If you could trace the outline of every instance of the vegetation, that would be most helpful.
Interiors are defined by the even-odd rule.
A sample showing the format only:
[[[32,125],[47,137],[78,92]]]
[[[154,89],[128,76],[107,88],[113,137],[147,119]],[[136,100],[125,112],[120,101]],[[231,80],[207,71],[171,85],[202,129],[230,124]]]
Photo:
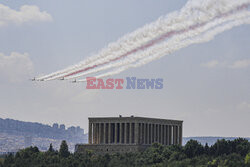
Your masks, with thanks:
[[[179,146],[173,145],[169,146],[165,146],[155,143],[153,145],[143,152],[118,154],[119,153],[100,155],[96,154],[91,151],[87,151],[85,154],[71,153],[68,151],[68,147],[66,141],[62,141],[59,151],[54,150],[51,144],[48,152],[40,152],[37,147],[31,147],[21,150],[14,155],[10,154],[5,156],[4,160],[0,161],[0,167],[72,167],[136,167],[141,167],[139,166],[148,167],[199,167],[250,167],[250,141],[240,138],[232,141],[219,140],[213,145],[209,147],[207,144],[204,146],[194,140],[190,140],[185,146]]]

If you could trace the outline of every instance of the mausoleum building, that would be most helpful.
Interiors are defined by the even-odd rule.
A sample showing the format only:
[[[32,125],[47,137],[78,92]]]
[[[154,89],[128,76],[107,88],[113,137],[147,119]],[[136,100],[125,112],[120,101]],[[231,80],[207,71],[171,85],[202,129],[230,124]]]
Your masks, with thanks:
[[[159,143],[163,145],[182,145],[183,121],[177,120],[161,119],[141,117],[133,117],[135,116],[128,117],[124,117],[121,116],[117,117],[95,117],[89,118],[89,123],[88,144],[76,144],[76,152],[83,152],[86,150],[92,150],[96,152],[104,153],[109,152],[123,152],[138,151],[142,151],[153,143]]]

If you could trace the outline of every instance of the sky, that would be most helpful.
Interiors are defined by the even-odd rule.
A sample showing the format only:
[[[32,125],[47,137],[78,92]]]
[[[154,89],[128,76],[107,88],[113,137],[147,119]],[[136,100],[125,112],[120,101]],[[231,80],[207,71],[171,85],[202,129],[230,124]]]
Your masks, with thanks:
[[[0,0],[0,117],[42,123],[51,125],[56,122],[67,126],[80,126],[87,131],[88,127],[88,117],[115,116],[136,116],[183,120],[184,136],[221,136],[250,137],[249,129],[250,125],[250,47],[250,25],[244,25],[240,26],[216,36],[212,41],[205,43],[192,45],[138,68],[133,68],[112,77],[117,78],[133,77],[153,79],[158,78],[163,78],[164,89],[154,90],[86,90],[86,84],[82,83],[74,84],[66,81],[32,82],[28,79],[38,75],[50,73],[76,63],[96,53],[101,49],[122,36],[173,11],[180,9],[187,2],[183,0],[173,1],[169,0],[123,1],[112,0],[100,1],[95,0],[89,1],[83,0],[67,1],[69,0],[4,1]]]

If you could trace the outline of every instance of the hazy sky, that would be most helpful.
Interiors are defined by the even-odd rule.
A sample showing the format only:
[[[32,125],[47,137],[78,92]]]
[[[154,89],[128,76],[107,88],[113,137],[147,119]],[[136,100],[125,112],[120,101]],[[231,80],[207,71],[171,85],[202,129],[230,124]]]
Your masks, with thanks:
[[[112,0],[100,1],[94,0],[90,1],[82,0],[69,1],[65,0],[41,0],[31,1],[25,0],[19,1],[0,1],[0,117],[50,124],[57,122],[67,126],[78,125],[87,130],[88,124],[88,117],[99,116],[130,116],[130,115],[160,118],[184,120],[184,136],[235,136],[250,137],[249,129],[250,125],[250,39],[250,25],[245,25],[238,27],[219,35],[213,40],[207,43],[193,45],[139,68],[131,69],[113,77],[122,78],[134,76],[138,78],[164,78],[164,90],[85,90],[85,84],[75,84],[64,81],[38,82],[31,82],[29,79],[39,74],[44,74],[52,72],[78,62],[91,55],[123,35],[136,29],[172,11],[180,9],[187,1],[181,0],[136,1],[132,0],[122,1]]]

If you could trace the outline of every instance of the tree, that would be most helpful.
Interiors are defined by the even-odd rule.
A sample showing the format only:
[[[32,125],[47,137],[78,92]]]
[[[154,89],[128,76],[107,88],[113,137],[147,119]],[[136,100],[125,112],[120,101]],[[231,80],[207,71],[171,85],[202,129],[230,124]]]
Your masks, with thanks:
[[[204,153],[204,149],[202,145],[195,140],[189,140],[184,147],[184,153],[185,153],[187,157],[192,158],[196,156],[198,156]]]
[[[163,151],[164,147],[161,144],[157,143],[153,143],[151,147],[150,147],[144,152],[143,153],[143,162],[144,160],[146,164],[152,164],[159,163],[163,161]]]
[[[7,155],[6,156],[4,162],[4,166],[9,166],[9,165],[14,163],[14,157],[12,153]]]
[[[49,147],[48,152],[54,152],[54,150],[52,144],[52,142]]]
[[[245,164],[249,164],[250,166],[250,153],[248,153],[245,158]]]
[[[219,156],[225,154],[227,155],[233,152],[232,150],[231,143],[231,142],[224,139],[220,140],[216,140],[218,141],[213,145],[212,145],[210,150],[212,155],[214,155]]]
[[[60,146],[59,153],[60,156],[65,158],[69,156],[70,154],[70,152],[68,150],[68,146],[65,140],[63,140]]]
[[[241,138],[237,138],[239,139],[234,139],[236,140],[232,141],[232,148],[233,152],[240,154],[240,155],[245,157],[247,154],[248,153],[250,152],[250,142],[249,144],[248,140]]]

